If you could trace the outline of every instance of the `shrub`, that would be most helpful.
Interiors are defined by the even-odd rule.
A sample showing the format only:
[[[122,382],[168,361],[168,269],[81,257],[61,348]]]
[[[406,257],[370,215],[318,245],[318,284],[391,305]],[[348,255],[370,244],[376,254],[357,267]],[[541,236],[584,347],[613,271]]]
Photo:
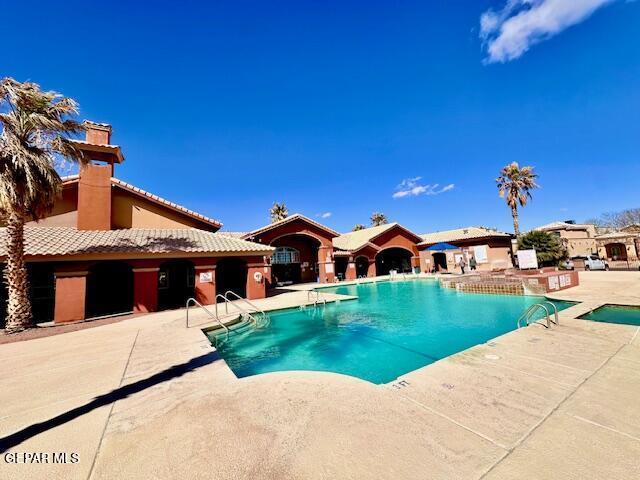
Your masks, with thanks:
[[[562,260],[567,258],[567,253],[558,236],[542,231],[532,231],[521,236],[518,241],[519,249],[526,250],[535,248],[539,266],[556,266]]]

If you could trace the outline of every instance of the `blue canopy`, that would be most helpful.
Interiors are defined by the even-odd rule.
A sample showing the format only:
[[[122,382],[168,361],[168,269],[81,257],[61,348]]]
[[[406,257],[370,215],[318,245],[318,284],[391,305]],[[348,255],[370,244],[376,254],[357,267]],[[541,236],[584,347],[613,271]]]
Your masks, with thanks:
[[[429,247],[425,250],[432,251],[440,251],[453,250],[457,250],[460,248],[451,244],[443,242],[440,242]]]

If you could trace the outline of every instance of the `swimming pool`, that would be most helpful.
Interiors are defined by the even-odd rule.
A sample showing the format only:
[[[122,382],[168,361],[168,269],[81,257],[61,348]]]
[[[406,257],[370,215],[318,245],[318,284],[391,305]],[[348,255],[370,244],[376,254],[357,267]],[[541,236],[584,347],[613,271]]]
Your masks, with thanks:
[[[406,373],[515,329],[518,316],[530,305],[540,301],[540,297],[489,295],[456,293],[453,289],[441,288],[434,280],[414,280],[398,282],[384,282],[342,286],[321,290],[351,295],[358,295],[358,299],[328,304],[324,307],[290,310],[272,313],[269,327],[263,330],[243,329],[231,334],[228,340],[217,349],[236,375],[242,377],[268,372],[288,370],[307,370],[336,372],[361,378],[374,383],[387,383]],[[555,302],[559,309],[566,308],[572,303]]]
[[[606,304],[578,318],[600,322],[622,324],[640,326],[640,307],[616,305]]]

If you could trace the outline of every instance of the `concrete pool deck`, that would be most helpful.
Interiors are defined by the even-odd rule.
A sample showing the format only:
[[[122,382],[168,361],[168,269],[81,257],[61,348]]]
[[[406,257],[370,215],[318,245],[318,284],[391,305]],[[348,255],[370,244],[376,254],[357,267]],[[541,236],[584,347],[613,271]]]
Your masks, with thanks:
[[[0,444],[5,451],[0,459],[0,478],[95,479],[117,478],[376,479],[500,479],[531,478],[630,479],[640,477],[640,328],[574,319],[605,303],[640,305],[640,272],[580,272],[581,285],[553,297],[584,302],[560,313],[560,325],[549,330],[536,326],[520,329],[412,372],[387,385],[376,385],[351,377],[319,372],[282,372],[237,379],[197,327],[186,329],[184,311],[163,312],[81,331],[0,346]],[[8,464],[6,452],[76,452],[80,462],[65,464]],[[305,302],[306,291],[286,293],[257,302],[262,309],[279,308]],[[205,323],[205,316],[198,316],[194,324]]]

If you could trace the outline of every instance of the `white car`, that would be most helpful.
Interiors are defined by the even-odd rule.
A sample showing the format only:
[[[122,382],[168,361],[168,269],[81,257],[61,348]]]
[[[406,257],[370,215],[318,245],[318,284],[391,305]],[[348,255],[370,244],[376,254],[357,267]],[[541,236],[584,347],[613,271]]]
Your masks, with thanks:
[[[574,257],[574,259],[579,259],[584,261],[584,266],[585,270],[609,270],[609,266],[606,261],[602,260],[595,254],[591,254],[584,257]],[[565,268],[569,270],[574,270],[575,266],[572,258],[564,262]]]
[[[609,270],[609,265],[602,259],[600,259],[597,255],[588,255],[584,261],[585,263],[585,270]]]

